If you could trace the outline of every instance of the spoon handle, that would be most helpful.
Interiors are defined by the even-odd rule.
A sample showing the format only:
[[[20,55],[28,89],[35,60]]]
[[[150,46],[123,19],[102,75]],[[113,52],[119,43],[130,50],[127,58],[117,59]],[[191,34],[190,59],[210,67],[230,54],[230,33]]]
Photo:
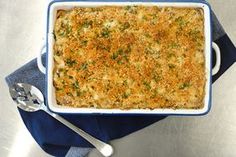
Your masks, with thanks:
[[[84,131],[74,125],[66,120],[62,117],[54,113],[53,113],[46,109],[43,109],[43,110],[56,119],[66,126],[68,127],[75,132],[92,144],[98,151],[100,151],[101,154],[106,157],[111,156],[113,154],[113,150],[112,146],[108,144],[103,142],[96,138],[90,135]]]

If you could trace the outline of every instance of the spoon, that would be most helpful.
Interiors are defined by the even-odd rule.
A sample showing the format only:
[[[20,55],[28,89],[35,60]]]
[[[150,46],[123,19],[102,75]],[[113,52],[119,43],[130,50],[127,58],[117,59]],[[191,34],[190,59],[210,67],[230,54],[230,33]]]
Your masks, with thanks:
[[[29,112],[33,112],[41,110],[45,111],[47,113],[78,134],[92,144],[103,156],[108,157],[112,155],[113,154],[113,150],[112,146],[101,141],[90,135],[74,125],[66,120],[62,117],[54,113],[50,112],[44,104],[44,99],[43,95],[39,89],[31,85],[23,83],[16,83],[9,88],[9,91],[12,98],[17,104],[18,107],[25,111]]]

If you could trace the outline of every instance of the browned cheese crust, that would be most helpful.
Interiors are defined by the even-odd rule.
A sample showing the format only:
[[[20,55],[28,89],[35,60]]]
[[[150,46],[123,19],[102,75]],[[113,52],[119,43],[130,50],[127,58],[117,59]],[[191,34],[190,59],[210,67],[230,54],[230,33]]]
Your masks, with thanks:
[[[204,35],[204,21],[203,10],[199,8],[186,8],[135,6],[116,7],[106,6],[94,8],[74,8],[70,10],[58,10],[55,23],[54,32],[55,41],[54,46],[54,57],[53,84],[55,88],[57,103],[60,105],[81,108],[130,109],[153,109],[157,108],[192,109],[202,108],[204,103],[205,87],[205,71],[204,46],[205,42]]]

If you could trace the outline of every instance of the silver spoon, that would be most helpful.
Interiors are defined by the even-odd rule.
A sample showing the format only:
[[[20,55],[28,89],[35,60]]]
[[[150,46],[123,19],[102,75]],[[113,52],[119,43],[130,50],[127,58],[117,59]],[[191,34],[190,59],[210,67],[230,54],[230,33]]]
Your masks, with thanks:
[[[43,110],[44,111],[65,125],[85,139],[98,149],[103,156],[108,157],[112,155],[113,154],[113,150],[112,146],[101,141],[95,138],[82,130],[69,122],[60,116],[49,111],[45,105],[44,104],[44,99],[43,95],[40,90],[33,86],[28,84],[22,83],[17,83],[10,87],[9,90],[12,98],[17,104],[17,106],[23,110],[30,112],[34,112],[39,110]]]

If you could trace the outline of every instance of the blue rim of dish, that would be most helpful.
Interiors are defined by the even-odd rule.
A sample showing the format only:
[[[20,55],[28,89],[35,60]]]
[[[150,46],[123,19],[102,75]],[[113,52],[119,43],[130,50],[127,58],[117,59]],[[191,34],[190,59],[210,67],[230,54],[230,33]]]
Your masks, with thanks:
[[[73,0],[55,0],[51,2],[50,2],[47,9],[47,13],[46,32],[46,80],[45,87],[46,99],[45,103],[49,111],[50,111],[54,113],[66,115],[89,115],[108,116],[202,116],[208,114],[211,108],[212,104],[212,25],[211,8],[209,4],[206,1],[198,0],[189,1],[191,0],[183,0],[179,1],[177,0],[161,0],[145,1],[139,0],[141,1],[133,0],[128,0],[130,1],[122,0],[118,1],[116,0],[87,0],[83,1]],[[172,2],[178,3],[182,3],[186,2],[191,3],[199,3],[207,5],[210,11],[209,17],[210,23],[210,29],[209,27],[210,33],[210,46],[211,44],[210,53],[210,69],[209,88],[209,95],[208,106],[206,111],[202,113],[191,113],[187,114],[171,113],[95,113],[76,113],[60,112],[56,112],[51,109],[48,104],[48,82],[47,84],[48,78],[48,42],[49,22],[49,16],[51,5],[58,2],[119,2],[143,2],[147,3],[156,2],[174,3]]]

